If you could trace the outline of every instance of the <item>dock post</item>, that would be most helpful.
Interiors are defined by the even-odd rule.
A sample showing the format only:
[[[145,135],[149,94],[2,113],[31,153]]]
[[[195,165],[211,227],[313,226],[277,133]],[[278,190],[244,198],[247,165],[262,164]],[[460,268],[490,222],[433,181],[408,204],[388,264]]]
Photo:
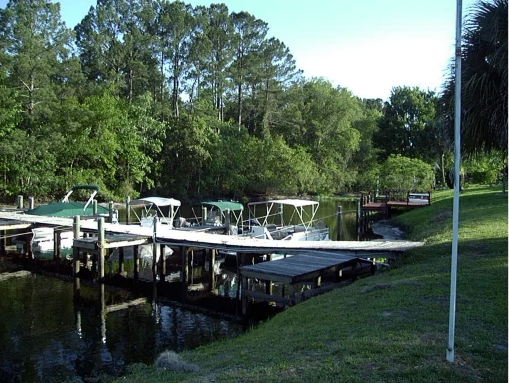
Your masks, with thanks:
[[[74,260],[74,252],[76,248],[74,244],[74,240],[78,239],[80,235],[81,227],[80,221],[80,217],[81,216],[77,215],[73,217],[73,262],[78,262],[78,273],[79,271],[79,248],[78,251],[78,258]]]
[[[119,247],[119,269],[118,273],[122,276],[124,276],[125,272],[124,257],[124,247]]]
[[[53,236],[54,243],[54,247],[53,252],[54,260],[60,260],[61,256],[61,231],[56,229],[54,229]]]
[[[239,285],[241,282],[242,288],[242,315],[245,320],[247,316],[248,306],[249,301],[247,293],[246,292],[248,288],[248,279],[246,276],[242,276],[242,278],[240,282],[239,280]]]
[[[23,195],[18,195],[17,200],[17,208],[19,209],[23,209],[24,207],[23,199]]]
[[[290,283],[289,286],[289,290],[290,306],[296,305],[294,304],[296,303],[295,296],[295,285],[292,283]]]
[[[98,240],[99,244],[98,261],[99,277],[101,281],[102,279],[103,281],[105,273],[104,266],[105,250],[106,252],[105,246],[106,242],[105,241],[105,236],[104,217],[100,217],[98,220]]]
[[[130,196],[126,196],[126,223],[127,225],[130,224]]]
[[[337,208],[337,241],[339,241],[341,240],[341,236],[342,218],[342,208],[340,204]]]
[[[225,218],[226,234],[228,235],[233,234],[230,231],[230,226],[231,222],[230,215],[230,209],[226,209],[225,214]]]
[[[273,284],[271,280],[267,280],[265,283],[265,290],[266,294],[271,295],[273,294]],[[268,262],[272,261],[272,253],[268,253],[267,256],[266,261]]]
[[[160,249],[159,268],[160,281],[165,281],[166,271],[166,267],[165,248],[166,247],[164,244],[160,244],[159,249]]]
[[[0,255],[6,255],[7,237],[7,230],[0,230]]]
[[[181,254],[181,272],[182,294],[182,299],[185,301],[187,298],[188,284],[188,259],[189,261],[187,248],[185,246],[181,246],[180,248]]]
[[[216,287],[215,284],[214,265],[215,265],[216,249],[210,249],[209,269],[210,275],[210,291],[214,291]]]
[[[153,222],[153,226],[152,247],[153,257],[152,262],[152,266],[153,282],[155,283],[157,280],[157,263],[158,247],[156,242],[157,222],[157,217],[154,217]]]
[[[29,207],[30,211],[32,209],[34,209],[34,197],[32,196],[30,196],[28,197],[29,201]]]
[[[79,249],[79,248],[75,246],[73,246],[73,275],[76,279],[77,277],[77,276],[80,271]]]
[[[109,223],[113,223],[114,208],[114,204],[113,201],[109,201],[109,212],[108,221]]]
[[[97,204],[97,200],[95,199],[94,198],[92,202],[93,210],[93,215],[97,215],[98,209]]]
[[[241,299],[241,290],[240,292],[241,286],[241,276],[240,267],[245,264],[245,255],[246,254],[237,252],[236,256],[237,260],[237,279],[238,283],[237,284],[236,299],[239,300]]]
[[[359,240],[360,232],[360,227],[361,209],[361,200],[357,200],[356,207],[356,238],[357,242]]]
[[[134,268],[133,273],[134,271],[133,278],[134,284],[137,284],[139,277],[139,262],[138,245],[134,245],[136,246],[133,246],[133,254],[134,264]]]
[[[202,223],[200,224],[205,225],[206,222],[208,217],[207,216],[207,209],[206,207],[202,207]]]

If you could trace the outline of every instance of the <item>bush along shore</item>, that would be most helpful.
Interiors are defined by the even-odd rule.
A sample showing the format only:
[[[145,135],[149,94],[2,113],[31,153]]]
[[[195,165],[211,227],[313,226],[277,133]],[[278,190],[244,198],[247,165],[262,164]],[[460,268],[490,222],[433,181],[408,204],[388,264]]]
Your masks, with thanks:
[[[425,246],[407,253],[392,267],[372,277],[362,279],[346,287],[315,297],[288,309],[238,337],[210,344],[175,356],[153,366],[133,364],[118,382],[399,382],[507,382],[508,298],[507,271],[508,253],[508,216],[507,195],[495,188],[470,188],[461,192],[455,340],[455,359],[453,363],[446,361],[449,315],[453,193],[449,190],[434,192],[432,205],[403,214],[393,219],[393,223],[402,228],[408,239],[426,242]]]

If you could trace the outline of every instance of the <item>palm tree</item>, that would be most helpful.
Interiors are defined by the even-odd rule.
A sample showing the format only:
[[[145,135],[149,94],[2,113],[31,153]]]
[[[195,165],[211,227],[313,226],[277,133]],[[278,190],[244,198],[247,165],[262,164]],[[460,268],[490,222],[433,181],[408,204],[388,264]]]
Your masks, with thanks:
[[[499,0],[485,1],[481,0],[471,7],[464,24],[464,30],[462,41],[462,148],[466,154],[475,154],[481,152],[501,151],[507,156],[508,130],[508,5],[508,0]],[[450,77],[443,93],[444,102],[448,107],[448,113],[452,112],[454,100],[454,78]]]

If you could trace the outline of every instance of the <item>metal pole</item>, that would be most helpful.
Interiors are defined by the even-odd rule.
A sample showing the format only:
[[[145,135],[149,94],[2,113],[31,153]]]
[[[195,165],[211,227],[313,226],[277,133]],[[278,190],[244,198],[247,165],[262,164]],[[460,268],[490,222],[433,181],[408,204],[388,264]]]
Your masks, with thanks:
[[[455,147],[455,163],[454,186],[453,211],[453,228],[451,266],[450,299],[449,328],[448,344],[446,354],[446,360],[453,363],[455,358],[454,351],[455,319],[456,303],[457,260],[458,248],[459,207],[460,176],[461,146],[461,136],[460,132],[461,124],[461,48],[462,18],[462,0],[457,0],[456,27],[455,73],[455,107],[454,111],[455,115],[454,125]]]

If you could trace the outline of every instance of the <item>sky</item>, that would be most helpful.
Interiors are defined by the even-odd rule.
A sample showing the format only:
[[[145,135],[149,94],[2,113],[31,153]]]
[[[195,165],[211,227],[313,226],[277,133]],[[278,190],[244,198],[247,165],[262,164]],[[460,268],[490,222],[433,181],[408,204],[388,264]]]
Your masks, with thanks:
[[[230,12],[244,11],[267,23],[269,28],[268,38],[275,37],[287,46],[306,78],[322,77],[333,85],[349,89],[354,95],[363,98],[380,98],[386,101],[390,96],[392,88],[398,86],[409,86],[439,92],[448,72],[448,66],[454,55],[457,0],[223,0],[214,2],[226,4]],[[81,21],[91,7],[96,5],[96,0],[60,0],[62,18],[71,29]],[[463,0],[462,12],[464,17],[476,0]],[[209,6],[213,1],[187,0],[193,6],[202,5]],[[4,8],[9,0],[0,0],[0,8]]]

